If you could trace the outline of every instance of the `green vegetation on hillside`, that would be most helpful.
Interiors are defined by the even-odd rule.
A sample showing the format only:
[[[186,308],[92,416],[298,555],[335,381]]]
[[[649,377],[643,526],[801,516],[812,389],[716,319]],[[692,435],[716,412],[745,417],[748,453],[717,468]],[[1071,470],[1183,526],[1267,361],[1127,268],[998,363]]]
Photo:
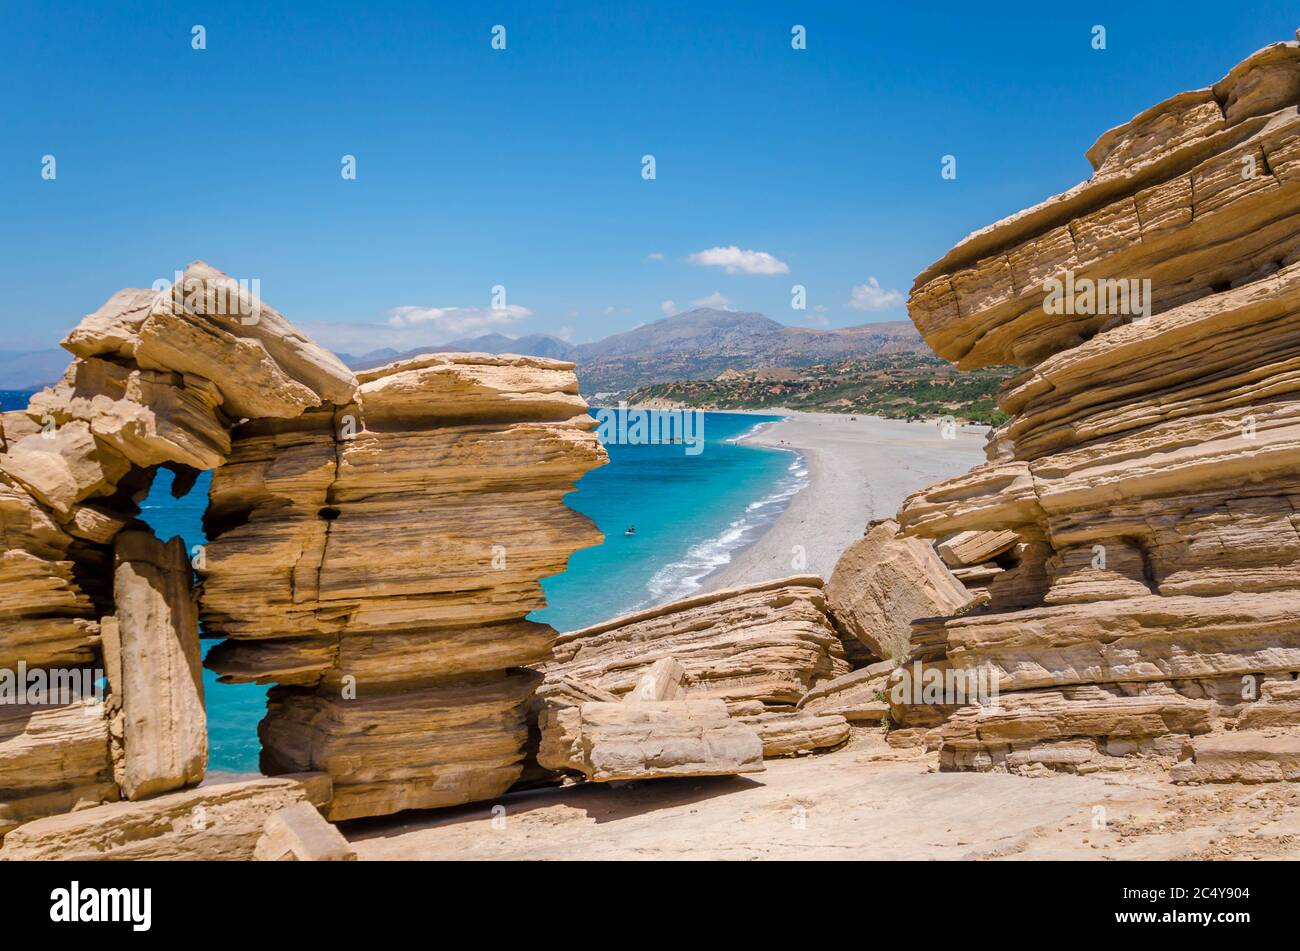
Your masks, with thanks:
[[[728,371],[711,380],[682,381],[643,387],[626,398],[633,405],[667,404],[713,410],[781,408],[883,416],[893,418],[952,415],[961,420],[997,425],[1008,417],[996,407],[996,394],[1002,382],[1015,372],[1013,367],[997,367],[963,373],[937,357],[913,354],[895,354],[837,361],[805,367]]]

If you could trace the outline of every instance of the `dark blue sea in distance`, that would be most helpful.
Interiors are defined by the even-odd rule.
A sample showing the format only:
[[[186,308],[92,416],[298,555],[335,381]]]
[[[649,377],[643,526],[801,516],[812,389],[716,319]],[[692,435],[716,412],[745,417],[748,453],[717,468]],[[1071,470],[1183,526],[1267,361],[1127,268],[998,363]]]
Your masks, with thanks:
[[[564,632],[693,593],[707,575],[729,563],[735,553],[759,537],[803,485],[808,473],[798,454],[735,442],[739,437],[780,417],[719,413],[705,414],[703,452],[689,456],[683,444],[641,445],[607,445],[610,464],[588,473],[565,499],[571,507],[592,519],[606,536],[604,544],[574,553],[565,572],[542,581],[549,605],[531,616]],[[205,693],[209,724],[209,773],[252,773],[258,771],[257,723],[263,717],[267,688],[254,685],[222,685],[205,670]],[[200,522],[207,502],[210,474],[203,474],[189,494],[179,500],[171,498],[171,473],[160,470],[140,515],[163,540],[180,534],[189,549],[205,541]],[[23,408],[30,393],[0,392],[5,409]],[[205,653],[215,642],[205,641]]]

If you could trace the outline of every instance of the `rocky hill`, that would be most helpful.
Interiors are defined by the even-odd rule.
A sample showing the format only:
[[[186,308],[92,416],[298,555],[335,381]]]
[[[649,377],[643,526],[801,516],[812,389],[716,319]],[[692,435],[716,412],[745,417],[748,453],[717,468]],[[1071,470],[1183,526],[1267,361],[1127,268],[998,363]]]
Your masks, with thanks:
[[[645,386],[622,398],[632,405],[662,408],[692,408],[721,411],[783,408],[808,411],[865,414],[902,419],[951,415],[963,421],[995,425],[1008,418],[996,407],[996,391],[1012,372],[1005,368],[992,368],[961,374],[952,364],[938,358],[910,353],[841,360],[804,367],[783,367],[746,371],[726,370],[712,380],[681,381]]]
[[[887,354],[934,356],[910,322],[887,322],[840,329],[814,329],[786,326],[758,313],[702,308],[668,317],[587,344],[571,345],[557,338],[539,334],[518,338],[489,334],[402,353],[387,350],[347,359],[353,369],[365,369],[424,353],[453,351],[521,354],[575,361],[584,393],[628,392],[639,387],[679,380],[710,379],[727,370],[743,371],[769,367],[800,367],[842,359]]]

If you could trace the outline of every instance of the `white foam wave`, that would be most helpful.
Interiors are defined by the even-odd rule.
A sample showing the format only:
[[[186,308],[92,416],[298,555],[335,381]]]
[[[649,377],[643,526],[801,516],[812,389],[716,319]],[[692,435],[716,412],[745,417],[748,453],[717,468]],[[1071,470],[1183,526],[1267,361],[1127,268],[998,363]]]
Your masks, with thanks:
[[[741,517],[733,521],[717,535],[697,543],[687,550],[683,557],[660,568],[647,583],[648,598],[634,609],[639,609],[686,597],[699,589],[704,578],[730,563],[737,552],[758,539],[786,508],[790,500],[808,484],[808,471],[802,456],[796,453],[796,458],[771,494],[749,504]]]

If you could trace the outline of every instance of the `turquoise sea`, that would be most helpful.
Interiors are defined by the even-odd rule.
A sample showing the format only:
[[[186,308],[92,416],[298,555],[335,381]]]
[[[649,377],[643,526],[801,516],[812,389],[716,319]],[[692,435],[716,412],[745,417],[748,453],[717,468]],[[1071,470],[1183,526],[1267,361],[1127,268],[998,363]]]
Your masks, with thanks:
[[[690,456],[683,445],[607,445],[611,463],[586,475],[566,500],[571,507],[593,519],[607,537],[602,545],[574,553],[565,573],[543,580],[549,606],[531,616],[562,631],[589,625],[629,611],[690,595],[707,575],[729,563],[735,553],[759,537],[804,484],[807,474],[802,457],[793,452],[736,443],[735,439],[780,417],[719,413],[705,413],[703,452]],[[209,772],[257,772],[258,768],[257,724],[264,712],[266,688],[253,685],[222,685],[204,671],[210,740]],[[204,542],[201,525],[210,477],[204,473],[191,492],[179,500],[170,497],[171,473],[161,469],[140,514],[161,538],[182,535],[188,547]],[[25,405],[24,394],[0,393],[0,398],[8,408]]]

